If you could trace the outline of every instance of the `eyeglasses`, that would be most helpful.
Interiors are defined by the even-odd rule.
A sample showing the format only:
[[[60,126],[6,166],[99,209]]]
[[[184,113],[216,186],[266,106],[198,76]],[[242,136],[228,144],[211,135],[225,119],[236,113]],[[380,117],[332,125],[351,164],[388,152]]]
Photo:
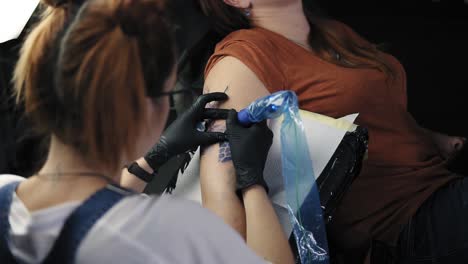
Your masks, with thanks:
[[[156,94],[150,97],[157,98],[163,97],[165,96],[169,96],[170,100],[170,104],[171,108],[175,107],[176,97],[174,96],[179,95],[183,96],[180,98],[176,98],[180,101],[181,100],[187,102],[193,102],[198,96],[197,92],[193,89],[189,89],[185,88],[184,89],[180,89],[167,92],[161,92]]]
[[[196,97],[197,94],[196,93],[193,89],[178,89],[180,90],[175,90],[167,92],[162,92],[158,93],[151,97],[157,98],[165,96],[171,96],[171,97],[178,94],[184,94],[191,95]]]
[[[170,110],[168,119],[167,119],[165,127],[167,128],[177,117],[178,115],[178,111],[177,111],[175,95],[182,95],[183,98],[185,98],[181,100],[187,102],[193,102],[198,95],[196,91],[193,89],[177,89],[179,90],[175,90],[167,92],[163,92],[157,93],[158,94],[152,96],[152,98],[158,98],[166,96],[169,96],[170,100]],[[176,99],[180,99],[182,98],[178,98]],[[180,105],[180,101],[178,101]]]

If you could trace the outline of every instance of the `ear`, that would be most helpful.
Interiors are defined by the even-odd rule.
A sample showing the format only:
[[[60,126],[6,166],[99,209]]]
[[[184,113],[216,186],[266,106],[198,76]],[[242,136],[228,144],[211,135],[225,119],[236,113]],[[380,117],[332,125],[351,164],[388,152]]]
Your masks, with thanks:
[[[246,9],[250,7],[251,5],[251,0],[223,0],[225,4],[229,5],[236,8],[242,9]]]

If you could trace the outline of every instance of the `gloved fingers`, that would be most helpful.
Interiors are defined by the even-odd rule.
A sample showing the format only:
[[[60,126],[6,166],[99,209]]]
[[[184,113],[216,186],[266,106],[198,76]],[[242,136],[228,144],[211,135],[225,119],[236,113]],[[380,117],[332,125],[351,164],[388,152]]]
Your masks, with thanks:
[[[204,94],[198,97],[193,106],[194,107],[194,111],[197,116],[201,116],[202,115],[207,103],[209,103],[215,101],[224,101],[228,99],[228,95],[226,93],[218,92],[214,92],[216,93],[212,93]]]
[[[273,137],[273,133],[269,127],[268,128],[267,121],[265,120],[261,121],[261,122],[253,124],[250,128],[250,129],[255,130],[256,135],[257,134],[261,134],[266,137],[271,141]]]
[[[226,122],[226,126],[228,130],[232,127],[238,125],[238,114],[236,110],[232,109],[228,111],[227,119]]]
[[[213,144],[221,142],[227,141],[227,136],[225,133],[219,132],[200,132],[199,135],[200,141],[200,145],[204,146]]]
[[[229,110],[225,109],[218,109],[212,108],[214,109],[207,108],[209,109],[204,109],[203,116],[202,114],[202,119],[212,119],[216,120],[221,119],[227,119],[228,117]]]
[[[267,122],[267,120],[264,120],[255,124],[259,127],[263,127],[262,128],[268,127]]]

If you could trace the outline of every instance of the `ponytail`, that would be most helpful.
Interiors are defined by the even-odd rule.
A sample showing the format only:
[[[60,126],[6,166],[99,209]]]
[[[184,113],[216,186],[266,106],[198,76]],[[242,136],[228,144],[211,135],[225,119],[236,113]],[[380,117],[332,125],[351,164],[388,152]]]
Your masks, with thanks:
[[[38,117],[44,116],[43,107],[47,98],[42,97],[44,89],[50,89],[52,84],[52,77],[44,73],[52,71],[44,69],[50,65],[51,50],[56,49],[53,45],[58,34],[64,27],[67,15],[67,8],[65,4],[60,1],[46,0],[40,1],[40,7],[43,11],[39,22],[28,35],[20,51],[20,56],[15,68],[13,77],[14,89],[17,102],[23,102],[27,115]],[[50,87],[38,87],[38,83],[44,84]]]
[[[13,76],[14,92],[18,104],[22,104],[25,110],[26,116],[32,120],[36,128],[41,134],[50,132],[51,122],[51,117],[57,109],[54,108],[55,98],[53,91],[54,87],[54,67],[56,58],[58,53],[60,37],[73,15],[81,5],[83,0],[42,0],[39,5],[39,9],[41,13],[39,22],[33,27],[31,32],[27,36],[21,48],[20,55],[15,68]]]

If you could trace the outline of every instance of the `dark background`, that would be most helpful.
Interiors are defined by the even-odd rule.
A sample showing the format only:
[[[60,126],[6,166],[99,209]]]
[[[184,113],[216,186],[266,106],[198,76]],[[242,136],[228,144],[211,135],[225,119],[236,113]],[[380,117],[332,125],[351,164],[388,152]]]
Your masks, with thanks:
[[[316,2],[326,14],[348,24],[365,37],[375,43],[383,43],[387,47],[387,51],[397,57],[406,68],[408,79],[408,98],[409,110],[423,127],[453,135],[468,136],[468,128],[465,124],[467,117],[466,89],[468,89],[468,14],[468,5],[462,0],[420,0],[392,1],[386,0],[356,1],[321,0]],[[32,173],[36,164],[40,163],[38,140],[34,137],[27,124],[21,118],[21,109],[14,111],[14,105],[10,95],[10,85],[11,73],[22,38],[0,44],[0,173],[16,173],[20,175],[27,175]],[[189,47],[200,38],[206,23],[200,15],[193,12],[191,4],[187,0],[173,1],[177,3],[176,11],[179,23],[177,31],[182,56],[184,48]],[[459,163],[468,162],[468,155],[464,154],[460,158]]]
[[[345,1],[327,0],[320,3],[331,16],[337,18],[348,24],[361,34],[375,43],[381,43],[388,44],[390,53],[394,55],[402,62],[406,69],[408,78],[408,96],[409,110],[422,125],[451,134],[461,134],[468,135],[468,131],[464,123],[466,116],[464,90],[468,89],[468,68],[465,64],[468,60],[468,5],[462,0],[442,0],[438,1],[424,0],[400,1]]]

